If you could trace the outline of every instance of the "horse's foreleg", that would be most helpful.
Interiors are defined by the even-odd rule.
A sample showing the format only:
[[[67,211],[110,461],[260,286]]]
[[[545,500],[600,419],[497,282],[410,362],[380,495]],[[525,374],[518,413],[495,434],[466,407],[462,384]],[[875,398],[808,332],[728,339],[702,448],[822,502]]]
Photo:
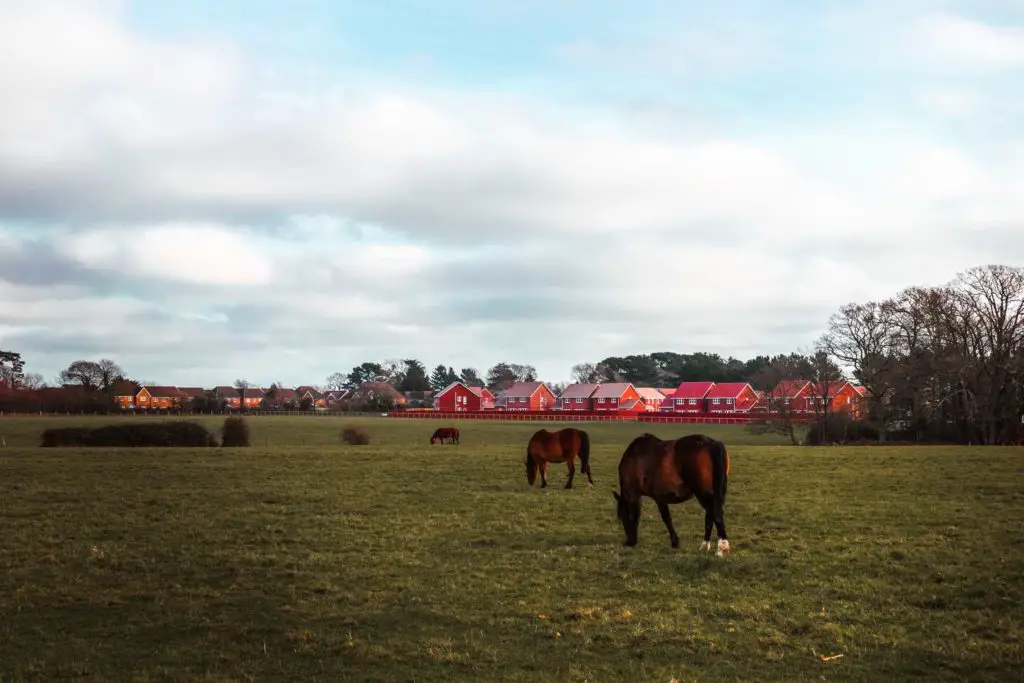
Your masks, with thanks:
[[[575,463],[574,459],[570,456],[566,460],[569,472],[567,482],[564,489],[571,489],[573,485],[574,478],[575,472]]]
[[[674,528],[672,521],[668,504],[664,502],[658,501],[657,506],[662,519],[669,533],[671,548],[679,548],[679,538]]]

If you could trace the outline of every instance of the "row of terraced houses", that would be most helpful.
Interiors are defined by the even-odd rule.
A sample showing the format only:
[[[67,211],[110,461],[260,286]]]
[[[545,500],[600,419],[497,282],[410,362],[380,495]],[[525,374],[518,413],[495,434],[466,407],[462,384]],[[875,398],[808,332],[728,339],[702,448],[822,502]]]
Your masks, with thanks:
[[[484,387],[455,382],[437,392],[400,392],[387,383],[371,382],[352,389],[322,391],[312,386],[301,386],[295,389],[250,387],[243,392],[231,386],[219,386],[209,390],[197,387],[141,386],[129,384],[115,395],[119,404],[125,410],[160,410],[180,407],[205,395],[221,401],[230,409],[251,409],[297,406],[304,403],[315,409],[325,410],[344,402],[358,403],[374,397],[383,397],[399,409],[422,401],[438,412],[473,412],[490,411],[597,413],[637,413],[652,412],[691,415],[742,414],[785,410],[797,413],[818,412],[827,398],[831,411],[848,411],[858,416],[862,411],[867,392],[862,386],[847,382],[816,383],[804,380],[786,380],[767,393],[755,389],[748,383],[684,382],[674,388],[637,387],[632,383],[578,383],[569,385],[557,396],[545,382],[518,382],[496,395]]]
[[[434,410],[445,412],[465,412],[495,409],[508,411],[596,413],[661,412],[687,414],[743,414],[784,410],[799,413],[820,412],[827,400],[830,411],[862,414],[867,393],[864,387],[846,381],[819,383],[802,380],[785,380],[768,392],[758,391],[747,383],[684,382],[675,388],[638,387],[631,383],[585,383],[569,384],[558,396],[543,382],[517,382],[496,397],[484,388],[467,386],[456,381],[433,396]]]

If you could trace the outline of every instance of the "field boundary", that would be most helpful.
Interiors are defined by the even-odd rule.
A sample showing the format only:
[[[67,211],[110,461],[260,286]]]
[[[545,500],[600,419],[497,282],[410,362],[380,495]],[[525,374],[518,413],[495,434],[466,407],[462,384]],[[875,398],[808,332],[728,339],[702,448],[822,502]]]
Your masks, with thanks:
[[[620,412],[507,411],[390,411],[389,417],[408,419],[439,420],[531,421],[568,422],[629,422],[675,424],[734,424],[739,425],[763,422],[776,416],[766,413],[754,414],[725,414],[719,415],[703,413],[685,415]],[[788,419],[795,423],[803,423],[812,421],[814,416],[794,416]]]

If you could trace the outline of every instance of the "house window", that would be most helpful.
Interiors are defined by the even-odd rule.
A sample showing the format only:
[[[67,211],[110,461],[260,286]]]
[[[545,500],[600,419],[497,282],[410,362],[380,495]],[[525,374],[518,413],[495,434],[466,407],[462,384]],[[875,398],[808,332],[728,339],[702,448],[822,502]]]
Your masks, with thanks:
[[[689,399],[689,404],[692,405],[697,405],[697,399]]]
[[[712,399],[712,403],[715,405],[717,405],[720,403],[720,399],[714,398],[716,399]]]
[[[578,404],[582,404],[583,402],[583,398],[576,398],[576,403]]]
[[[685,399],[676,399],[676,405],[683,405],[687,402],[686,401]]]

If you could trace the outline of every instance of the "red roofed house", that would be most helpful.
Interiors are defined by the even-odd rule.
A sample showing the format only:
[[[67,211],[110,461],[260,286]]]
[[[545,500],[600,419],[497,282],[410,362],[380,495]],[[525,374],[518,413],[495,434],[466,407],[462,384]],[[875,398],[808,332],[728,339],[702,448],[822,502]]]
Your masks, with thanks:
[[[115,400],[121,409],[133,409],[136,407],[135,400],[140,391],[141,387],[134,382],[122,379],[116,380],[113,384],[113,392]]]
[[[544,382],[515,382],[495,402],[506,410],[527,411],[544,411],[553,409],[557,399]]]
[[[665,394],[658,390],[653,388],[644,387],[636,389],[646,410],[651,411],[659,411],[666,398]]]
[[[301,402],[303,399],[308,398],[314,407],[326,407],[327,403],[323,393],[314,387],[307,385],[296,387],[297,400]]]
[[[331,390],[325,393],[324,397],[328,405],[334,405],[345,399],[349,393],[349,389],[341,389]]]
[[[863,396],[851,382],[843,381],[809,383],[805,396],[806,409],[810,412],[822,412],[821,408],[827,398],[832,413],[849,412],[855,417],[860,417],[863,411],[864,405]]]
[[[708,413],[726,412],[748,412],[754,407],[758,399],[757,393],[749,383],[742,382],[738,383],[723,383],[717,384],[707,393]]]
[[[806,380],[782,380],[768,393],[767,398],[769,410],[773,412],[807,412],[807,399],[812,384]]]
[[[678,413],[701,413],[706,411],[706,397],[714,386],[715,382],[682,382],[662,405],[663,410]]]
[[[640,395],[632,383],[610,383],[608,384],[601,384],[592,396],[595,412],[618,411],[622,405],[641,399]]]
[[[206,391],[200,387],[178,387],[178,391],[188,400],[202,397]]]
[[[479,411],[483,409],[483,397],[479,392],[461,382],[457,381],[452,383],[433,396],[433,406],[435,410],[447,412],[472,411]]]
[[[245,394],[244,401],[246,409],[256,409],[261,408],[265,397],[265,393],[263,389],[258,387],[249,387],[245,389]]]
[[[176,387],[162,386],[142,386],[135,398],[135,404],[138,409],[170,409],[178,406],[185,398]]]
[[[592,383],[575,383],[567,386],[558,399],[558,409],[565,411],[589,412],[593,410],[593,403],[592,396],[596,392],[600,385]]]
[[[480,401],[481,410],[490,410],[495,408],[496,399],[493,393],[485,387],[472,386],[468,388],[480,397],[481,403]]]
[[[226,407],[230,409],[238,409],[240,406],[240,394],[236,388],[228,386],[218,386],[213,390],[218,399],[226,400]]]

